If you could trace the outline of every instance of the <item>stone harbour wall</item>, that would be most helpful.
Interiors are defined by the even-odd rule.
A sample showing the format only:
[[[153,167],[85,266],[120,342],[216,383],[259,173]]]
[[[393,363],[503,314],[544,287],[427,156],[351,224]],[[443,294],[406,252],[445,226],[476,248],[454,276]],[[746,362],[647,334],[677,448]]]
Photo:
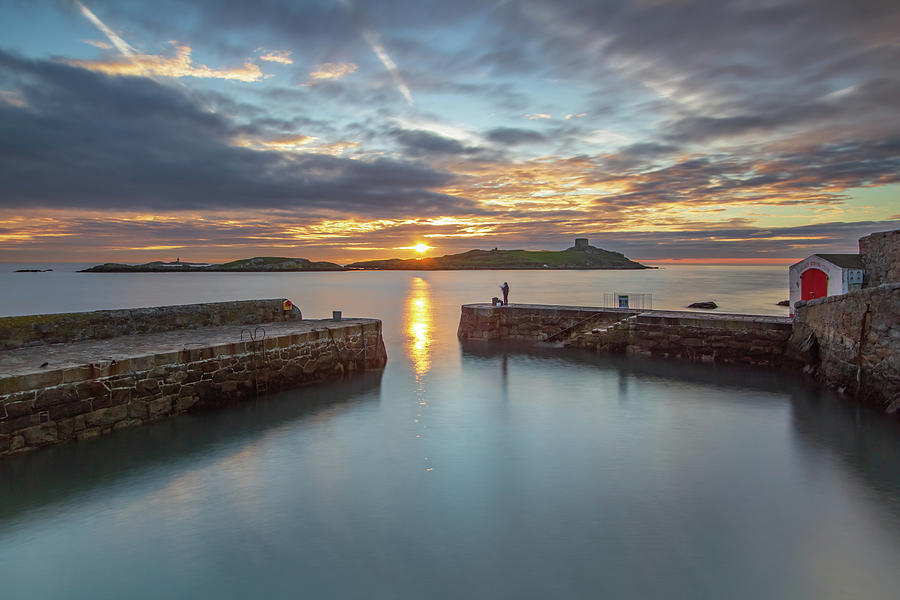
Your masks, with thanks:
[[[739,315],[710,315],[706,317],[691,315],[650,315],[638,315],[633,325],[621,334],[625,339],[625,351],[631,355],[709,363],[736,364],[763,367],[780,366],[792,331],[790,319],[778,317],[750,317]]]
[[[284,299],[265,299],[259,300],[240,301],[85,312],[20,316],[0,318],[0,351],[29,346],[111,338],[128,335],[147,334],[173,330],[225,325],[246,325],[303,319],[296,306],[286,312],[283,308]]]
[[[866,286],[873,287],[887,283],[900,282],[900,230],[875,233],[859,239],[859,248],[860,256],[865,268],[864,277]]]
[[[563,341],[561,333],[570,328],[594,327],[611,324],[639,311],[634,310],[590,307],[518,304],[496,307],[489,304],[471,304],[462,306],[457,335],[462,340],[476,339],[489,340],[498,339],[527,342],[543,341],[552,336],[560,337],[558,341]]]
[[[791,360],[833,388],[879,406],[892,413],[900,412],[900,283],[895,282],[858,290],[845,295],[818,299],[797,304],[794,332],[790,341]]]
[[[792,330],[791,319],[780,317],[711,314],[676,311],[645,311],[622,309],[536,305],[515,305],[499,307],[483,304],[463,305],[458,332],[459,339],[504,340],[534,342],[548,340],[563,342],[565,346],[588,349],[600,352],[713,363],[773,366],[780,363]]]
[[[287,334],[258,341],[228,343],[210,347],[186,349],[72,369],[44,371],[0,379],[0,455],[32,450],[40,447],[96,437],[123,428],[159,420],[201,408],[256,399],[265,394],[306,384],[338,378],[355,371],[383,367],[386,362],[381,321],[366,320],[361,323],[339,323],[302,332]]]

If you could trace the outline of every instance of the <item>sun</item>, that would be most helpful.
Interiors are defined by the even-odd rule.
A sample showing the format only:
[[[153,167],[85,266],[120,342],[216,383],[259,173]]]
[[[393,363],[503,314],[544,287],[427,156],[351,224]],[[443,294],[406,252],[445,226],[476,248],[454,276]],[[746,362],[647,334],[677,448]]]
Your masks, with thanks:
[[[420,253],[424,253],[433,248],[423,243],[417,243],[413,248],[416,252]]]

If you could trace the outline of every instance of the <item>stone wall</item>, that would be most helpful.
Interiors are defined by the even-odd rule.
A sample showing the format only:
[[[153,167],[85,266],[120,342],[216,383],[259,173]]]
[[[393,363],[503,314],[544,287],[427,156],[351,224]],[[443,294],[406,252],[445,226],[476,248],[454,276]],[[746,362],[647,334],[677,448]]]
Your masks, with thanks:
[[[626,339],[626,352],[631,355],[709,363],[736,364],[765,367],[780,366],[792,331],[792,325],[789,319],[778,317],[751,317],[739,315],[710,315],[706,316],[666,314],[655,315],[652,313],[638,316],[633,324],[622,334]]]
[[[39,447],[95,437],[119,429],[158,420],[200,408],[255,399],[261,395],[309,383],[337,378],[357,370],[383,367],[386,361],[381,322],[373,320],[360,324],[340,324],[266,339],[261,342],[238,342],[203,348],[183,350],[111,362],[99,368],[95,364],[83,370],[47,371],[0,380],[0,455],[31,450]]]
[[[773,366],[780,363],[792,330],[791,320],[783,317],[708,314],[677,311],[648,311],[587,307],[572,307],[541,305],[513,305],[499,308],[484,304],[463,305],[458,332],[459,339],[507,340],[529,342],[544,341],[549,337],[570,347],[590,349],[600,352],[715,363]]]
[[[865,278],[864,285],[868,287],[875,287],[885,283],[900,282],[900,230],[875,233],[859,239],[859,248],[860,256],[865,268]]]
[[[288,311],[283,310],[284,299],[267,299],[263,300],[238,301],[144,308],[7,317],[0,318],[0,351],[35,345],[71,342],[92,339],[103,339],[127,335],[156,333],[165,331],[224,325],[253,324],[302,319],[300,311],[295,307]]]
[[[862,400],[874,403],[891,412],[900,411],[900,283],[889,283],[876,287],[865,288],[848,294],[798,303],[795,318],[794,332],[790,342],[792,360],[835,389],[856,396]]]
[[[529,342],[542,341],[559,334],[572,327],[593,327],[611,324],[631,314],[637,314],[637,310],[588,307],[519,304],[495,307],[489,304],[462,305],[457,337],[463,340],[474,339],[499,339]],[[560,335],[558,341],[564,341]]]

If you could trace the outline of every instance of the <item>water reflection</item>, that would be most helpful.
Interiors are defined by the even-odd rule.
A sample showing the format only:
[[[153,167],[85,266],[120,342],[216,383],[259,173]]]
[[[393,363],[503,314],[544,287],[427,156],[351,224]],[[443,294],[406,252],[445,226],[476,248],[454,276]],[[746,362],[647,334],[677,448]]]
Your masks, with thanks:
[[[421,386],[420,377],[429,371],[431,364],[431,351],[433,319],[429,285],[423,278],[416,277],[412,280],[408,296],[406,318],[406,328],[409,338],[407,342],[408,351],[412,362],[418,385]]]
[[[365,372],[336,382],[275,394],[265,402],[239,405],[192,415],[184,415],[151,425],[127,429],[87,442],[48,448],[40,452],[11,456],[0,462],[0,533],[27,514],[39,512],[49,506],[56,506],[56,511],[80,502],[107,486],[120,487],[151,475],[155,470],[168,468],[179,474],[179,465],[212,464],[202,458],[206,455],[217,457],[220,469],[243,476],[243,481],[228,481],[235,490],[259,487],[249,473],[258,467],[254,446],[267,443],[269,437],[296,430],[302,422],[333,420],[359,403],[376,401],[381,388],[382,370]],[[178,481],[177,476],[170,491],[187,493],[189,480]],[[198,466],[192,473],[201,473]]]
[[[407,308],[405,316],[405,328],[408,335],[407,350],[412,363],[416,383],[415,392],[415,415],[412,419],[416,439],[424,441],[428,426],[425,420],[425,412],[428,407],[428,401],[425,383],[425,375],[429,372],[431,365],[432,340],[434,321],[430,286],[427,281],[420,277],[413,277],[408,294]],[[431,473],[434,469],[428,456],[423,456],[424,470]]]

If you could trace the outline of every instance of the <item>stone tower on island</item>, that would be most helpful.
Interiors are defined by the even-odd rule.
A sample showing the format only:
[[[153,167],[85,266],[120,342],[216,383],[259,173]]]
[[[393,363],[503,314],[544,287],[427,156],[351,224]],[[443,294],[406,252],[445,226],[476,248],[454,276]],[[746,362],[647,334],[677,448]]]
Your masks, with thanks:
[[[575,238],[575,244],[574,249],[577,251],[584,251],[588,250],[589,246],[588,242],[589,242],[588,238]]]

